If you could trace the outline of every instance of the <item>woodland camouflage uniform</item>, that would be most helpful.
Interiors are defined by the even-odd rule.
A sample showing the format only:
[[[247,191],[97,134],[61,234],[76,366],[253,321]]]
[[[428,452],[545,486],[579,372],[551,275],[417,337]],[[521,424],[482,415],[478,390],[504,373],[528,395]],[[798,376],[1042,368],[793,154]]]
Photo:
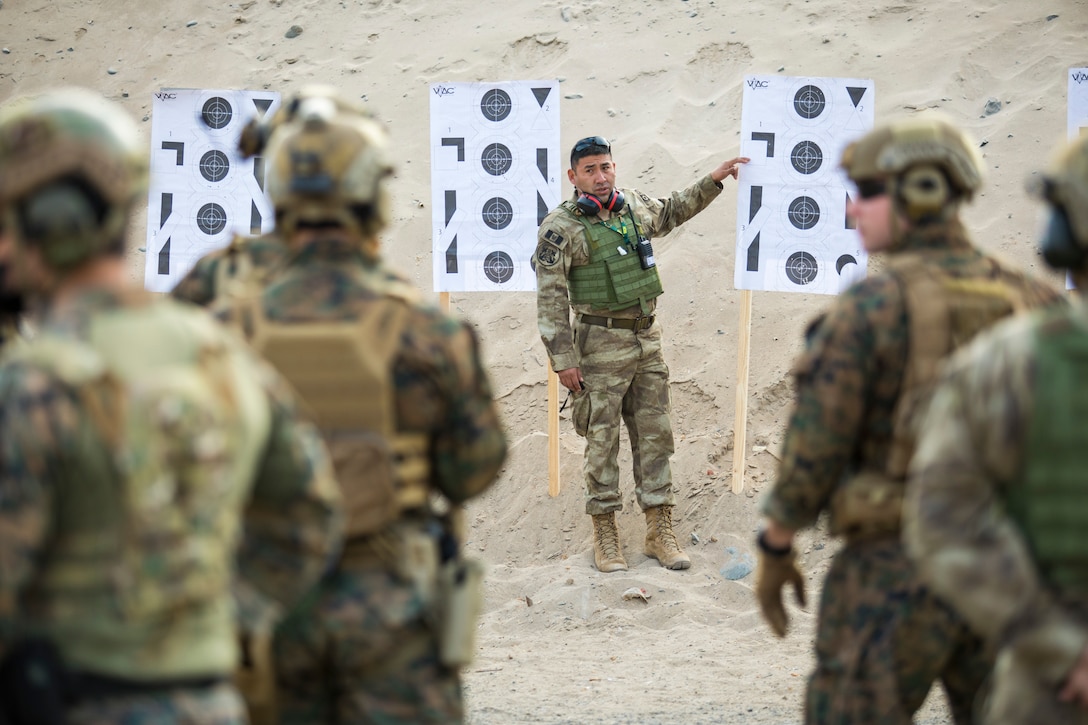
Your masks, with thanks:
[[[970,723],[974,696],[989,671],[990,659],[959,617],[922,584],[897,537],[905,466],[912,447],[911,426],[901,423],[902,406],[924,397],[937,363],[950,348],[994,319],[1020,308],[1051,304],[1059,297],[1053,289],[1005,266],[973,245],[952,208],[933,210],[934,218],[918,218],[887,253],[885,269],[864,279],[836,297],[829,310],[809,325],[804,351],[793,368],[796,401],[788,423],[776,483],[761,507],[765,516],[792,530],[814,525],[822,512],[830,511],[832,532],[846,538],[824,581],[819,611],[815,670],[809,680],[805,714],[806,723],[909,723],[937,678],[944,683],[956,723]],[[939,121],[933,127],[899,124],[874,131],[847,150],[843,166],[858,183],[877,173],[864,169],[862,154],[880,158],[879,147],[896,148],[926,170],[927,158],[939,158],[947,146],[969,159],[973,157],[957,131]],[[882,171],[904,185],[914,167],[905,165]],[[882,508],[891,515],[883,521],[865,507]],[[975,186],[964,184],[959,197],[968,196]],[[956,174],[943,169],[939,172],[956,182]],[[917,362],[925,349],[930,359]]]
[[[269,140],[269,191],[277,210],[277,226],[289,250],[280,264],[259,277],[250,294],[227,294],[215,302],[221,316],[247,333],[255,347],[282,369],[315,413],[333,451],[349,514],[345,549],[318,586],[280,624],[273,644],[279,723],[456,723],[464,718],[458,663],[445,654],[440,622],[447,605],[440,579],[461,562],[457,506],[490,487],[506,455],[506,442],[473,329],[423,302],[418,291],[381,261],[376,234],[387,222],[385,135],[381,127],[337,99],[334,109],[305,90],[294,106],[296,116],[280,119]],[[392,426],[376,437],[370,421],[335,425],[328,416],[338,401],[351,408],[380,408],[387,395],[391,403],[382,420]],[[375,348],[383,351],[374,381],[358,377],[350,357],[336,357],[339,343],[357,345],[358,355]],[[310,175],[335,180],[328,192],[306,195],[293,190],[291,177]],[[339,332],[312,345],[277,343],[265,335],[324,335],[329,328]],[[315,149],[316,166],[300,169],[290,161]],[[210,279],[208,262],[201,260],[196,273]]]

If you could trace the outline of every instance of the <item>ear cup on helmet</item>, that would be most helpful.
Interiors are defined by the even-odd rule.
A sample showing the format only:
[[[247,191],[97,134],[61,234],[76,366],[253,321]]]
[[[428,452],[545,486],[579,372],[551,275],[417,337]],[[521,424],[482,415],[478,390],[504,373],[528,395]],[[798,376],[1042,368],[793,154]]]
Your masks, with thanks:
[[[908,170],[901,175],[897,184],[896,195],[908,217],[915,221],[939,216],[952,199],[951,188],[945,175],[937,166],[923,165]]]
[[[594,216],[605,210],[616,212],[622,211],[625,205],[625,199],[623,193],[617,189],[613,189],[607,200],[601,200],[597,196],[589,194],[583,192],[575,202],[579,210],[586,216]]]
[[[102,205],[90,196],[86,187],[71,181],[60,181],[46,186],[32,194],[19,205],[17,216],[21,234],[28,244],[41,250],[44,260],[53,267],[67,267],[80,262],[93,254],[95,245],[89,244],[89,240],[97,240],[102,234]]]
[[[1077,244],[1068,215],[1062,207],[1054,206],[1050,211],[1048,220],[1041,243],[1041,251],[1045,261],[1051,266],[1058,269],[1081,269],[1088,259],[1088,253],[1084,248]]]

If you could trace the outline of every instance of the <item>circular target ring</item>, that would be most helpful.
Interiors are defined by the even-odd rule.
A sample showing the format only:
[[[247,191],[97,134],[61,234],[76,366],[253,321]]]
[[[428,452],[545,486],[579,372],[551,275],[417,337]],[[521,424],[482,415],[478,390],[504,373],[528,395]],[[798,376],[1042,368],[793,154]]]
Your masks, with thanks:
[[[816,260],[810,253],[803,251],[799,251],[790,255],[787,259],[785,267],[785,272],[788,279],[792,282],[798,285],[807,285],[815,280],[818,272],[818,264]]]
[[[512,223],[513,219],[513,208],[510,202],[500,197],[495,197],[488,200],[484,205],[482,211],[482,218],[485,224],[492,229],[499,230],[504,229]]]
[[[484,258],[483,269],[486,276],[489,280],[497,284],[502,284],[508,282],[512,278],[514,271],[514,266],[512,258],[506,252],[500,251],[493,251]]]
[[[510,95],[501,89],[495,88],[488,91],[483,95],[480,105],[481,111],[485,118],[493,122],[498,122],[507,118],[512,111],[513,106]]]
[[[500,176],[509,172],[513,164],[513,156],[509,148],[503,144],[499,143],[491,143],[484,150],[481,159],[481,163],[485,171],[492,176]]]
[[[214,182],[219,182],[226,178],[230,169],[230,161],[226,154],[218,150],[213,150],[205,153],[201,158],[199,164],[199,169],[201,174],[207,181]]]
[[[804,140],[795,145],[791,152],[790,160],[794,169],[800,173],[807,175],[815,173],[822,166],[823,160],[823,155],[822,151],[818,145],[812,141]]]
[[[802,230],[807,230],[813,228],[818,222],[820,218],[820,209],[818,204],[813,198],[806,196],[800,196],[792,201],[789,206],[787,214],[790,223],[796,228]]]
[[[826,97],[823,91],[818,87],[814,85],[805,85],[798,90],[794,97],[793,105],[795,110],[800,117],[807,119],[811,119],[820,115],[826,107]]]
[[[212,236],[219,234],[226,228],[227,220],[227,216],[223,207],[215,203],[209,203],[202,206],[197,213],[196,222],[200,231],[207,235]]]
[[[231,104],[226,99],[217,96],[208,99],[203,105],[201,113],[201,117],[205,124],[209,127],[216,130],[224,128],[231,122],[233,115],[233,110]]]

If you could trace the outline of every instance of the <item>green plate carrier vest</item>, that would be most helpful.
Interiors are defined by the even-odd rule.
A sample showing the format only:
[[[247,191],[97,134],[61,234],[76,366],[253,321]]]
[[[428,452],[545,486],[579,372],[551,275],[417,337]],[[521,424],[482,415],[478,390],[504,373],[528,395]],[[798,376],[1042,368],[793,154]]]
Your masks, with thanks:
[[[1033,554],[1043,580],[1061,594],[1088,594],[1088,479],[1085,474],[1085,422],[1088,418],[1088,389],[1083,382],[1088,367],[1088,330],[1071,316],[1079,313],[1072,310],[1050,312],[1038,328],[1035,341],[1034,406],[1028,437],[1021,485],[1010,486],[1006,496],[1007,512],[1019,525]]]
[[[643,270],[636,247],[638,232],[632,205],[627,206],[636,238],[625,238],[624,234],[598,221],[594,222],[576,211],[576,205],[568,200],[560,206],[579,220],[584,227],[589,250],[589,264],[570,268],[569,286],[572,303],[610,310],[620,310],[638,303],[644,313],[649,313],[647,302],[662,294],[663,289],[657,267]]]

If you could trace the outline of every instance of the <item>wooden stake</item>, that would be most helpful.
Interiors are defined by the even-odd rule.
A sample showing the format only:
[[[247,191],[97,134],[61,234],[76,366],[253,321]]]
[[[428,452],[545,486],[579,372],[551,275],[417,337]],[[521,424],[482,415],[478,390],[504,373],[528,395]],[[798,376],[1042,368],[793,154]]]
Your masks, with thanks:
[[[558,378],[555,372],[551,370],[550,365],[546,365],[547,370],[548,410],[548,467],[549,477],[548,490],[549,496],[554,497],[559,495],[561,487],[559,465],[559,423]]]
[[[738,327],[738,355],[734,431],[734,446],[732,480],[732,493],[739,494],[743,492],[746,460],[746,432],[751,326],[752,294],[751,290],[741,290],[741,302]]]
[[[439,307],[443,313],[448,314],[450,313],[451,305],[450,292],[439,292]]]

